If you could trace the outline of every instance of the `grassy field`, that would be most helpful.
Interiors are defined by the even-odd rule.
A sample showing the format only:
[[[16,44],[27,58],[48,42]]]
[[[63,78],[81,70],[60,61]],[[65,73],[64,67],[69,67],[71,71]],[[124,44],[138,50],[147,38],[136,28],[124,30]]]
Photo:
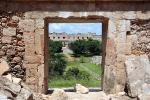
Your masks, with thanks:
[[[85,57],[82,59],[84,62],[85,63],[81,63],[81,57],[79,58],[75,58],[74,61],[68,61],[67,65],[66,70],[69,68],[73,67],[77,67],[81,70],[83,70],[89,73],[90,75],[90,80],[86,81],[88,80],[83,80],[77,79],[79,80],[75,79],[67,80],[62,77],[54,77],[53,79],[49,79],[49,87],[51,88],[55,88],[55,87],[59,88],[66,87],[74,87],[76,83],[77,84],[78,83],[88,87],[100,87],[101,81],[100,83],[100,78],[101,70],[100,65],[98,65],[90,63],[90,61],[89,57]]]

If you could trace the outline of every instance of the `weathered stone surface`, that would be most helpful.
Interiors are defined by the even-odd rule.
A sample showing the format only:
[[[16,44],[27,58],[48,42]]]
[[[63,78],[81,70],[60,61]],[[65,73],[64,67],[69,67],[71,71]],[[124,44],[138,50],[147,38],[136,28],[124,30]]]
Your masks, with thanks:
[[[43,29],[44,27],[44,20],[42,19],[37,19],[35,22],[36,27],[35,25],[35,27],[39,29]]]
[[[131,56],[127,57],[127,59],[125,63],[126,66],[127,78],[128,83],[127,83],[129,87],[128,86],[129,91],[129,95],[132,97],[136,97],[140,94],[144,92],[150,92],[148,91],[147,91],[143,88],[144,84],[150,84],[149,82],[150,80],[150,63],[148,57],[146,55],[143,55],[139,56]],[[145,87],[148,88],[148,86]]]
[[[12,82],[16,84],[20,84],[22,80],[19,78],[12,77]]]
[[[13,62],[18,63],[22,61],[21,57],[14,57],[13,60]]]
[[[0,56],[4,56],[5,54],[5,52],[1,50],[0,51]]]
[[[12,20],[16,22],[19,22],[20,18],[17,16],[12,16]]]
[[[16,98],[16,100],[33,100],[33,95],[30,91],[23,88],[22,88],[19,94]]]
[[[0,99],[3,100],[33,100],[33,97],[32,92],[31,92],[28,90],[24,88],[25,87],[15,83],[13,83],[4,76],[5,77],[0,77]],[[14,77],[13,81],[15,79]]]
[[[41,62],[41,57],[37,55],[32,55],[34,56],[25,56],[24,61],[28,64],[40,64]]]
[[[56,3],[42,2],[38,3],[34,2],[29,3],[24,1],[23,3],[20,2],[0,3],[0,8],[5,8],[1,10],[0,21],[0,42],[3,46],[0,52],[0,57],[3,57],[7,59],[10,66],[11,71],[12,75],[21,77],[20,75],[24,76],[34,76],[35,69],[22,69],[21,62],[36,64],[40,65],[45,64],[37,70],[42,70],[42,72],[36,70],[37,72],[36,74],[40,77],[33,78],[29,77],[28,83],[31,79],[32,84],[30,85],[38,87],[39,91],[42,91],[41,87],[45,87],[46,85],[42,83],[47,77],[45,73],[46,69],[46,60],[44,56],[44,47],[46,47],[43,41],[48,41],[43,39],[47,36],[43,34],[36,34],[37,30],[42,29],[47,27],[44,27],[44,22],[49,23],[46,22],[48,17],[53,18],[61,17],[63,18],[72,17],[70,16],[76,17],[88,19],[87,16],[91,15],[93,21],[100,20],[103,24],[104,33],[103,36],[107,38],[102,39],[107,41],[106,52],[103,50],[106,56],[104,56],[103,60],[105,67],[103,83],[103,90],[106,90],[107,93],[114,93],[120,91],[124,88],[125,75],[124,74],[125,72],[123,66],[124,62],[122,59],[123,55],[129,55],[133,54],[138,55],[145,53],[149,55],[149,59],[150,59],[149,28],[149,20],[148,22],[150,12],[148,7],[149,2],[144,2],[140,3],[132,2],[131,5],[136,4],[133,6],[127,6],[126,3],[121,3],[125,1],[117,2],[110,2],[106,3],[93,0],[93,2],[89,2],[86,0],[86,3],[78,2],[73,2],[75,4],[71,4],[72,2],[62,2],[61,5]],[[144,79],[147,84],[149,83],[149,75],[146,74]],[[21,57],[21,60],[13,61],[14,57],[19,57],[17,56]],[[133,20],[141,19],[134,25]],[[143,24],[142,19],[147,19]],[[25,71],[30,75],[24,75]],[[13,49],[8,46],[9,45],[13,46]],[[10,35],[7,33],[13,31]],[[42,55],[42,58],[37,56]],[[130,25],[133,25],[130,29]],[[10,30],[12,29],[14,26],[14,30]],[[16,33],[14,32],[16,27]],[[132,32],[126,32],[130,30]],[[25,53],[25,59],[23,58]],[[122,57],[119,57],[121,53]],[[1,2],[5,2],[4,0]],[[130,35],[134,35],[133,37]],[[31,70],[32,75],[30,73]],[[142,86],[144,90],[144,86]],[[93,18],[96,17],[96,19]]]
[[[8,55],[6,56],[14,56],[16,54],[16,50],[14,49],[8,49],[6,54]]]
[[[35,32],[35,39],[36,37],[35,42],[35,46],[37,54],[44,55],[44,44],[43,46],[44,42],[44,29],[36,29]]]
[[[80,84],[76,84],[75,89],[77,93],[86,94],[89,92],[89,89],[85,87]]]
[[[32,32],[24,32],[23,35],[23,39],[24,37],[25,44],[34,44],[35,42],[35,36],[33,35],[36,35]]]
[[[150,93],[149,95],[147,94],[141,94],[138,96],[138,100],[150,100]]]
[[[10,74],[2,76],[6,78],[11,82],[14,81],[12,79],[12,75]]]
[[[51,96],[50,95],[49,100],[68,100],[68,96],[67,95],[64,91],[65,90],[59,89],[55,89]]]
[[[3,35],[8,36],[15,36],[16,34],[16,28],[8,27],[9,28],[4,28],[3,31]]]
[[[1,88],[0,91],[0,100],[4,100],[13,99],[13,97],[11,93],[7,91],[5,91],[5,90]]]
[[[10,44],[11,42],[11,40],[12,38],[8,36],[3,36],[2,39],[2,43],[6,43]]]
[[[35,28],[35,24],[34,20],[30,19],[26,20],[28,19],[24,20],[20,20],[19,23],[19,29],[20,29],[24,32],[34,32]]]
[[[12,82],[7,79],[8,78],[1,77],[0,78],[0,88],[2,88],[8,91],[14,95],[16,95],[20,92],[21,88],[21,86],[13,83],[10,83]]]
[[[7,17],[6,19],[5,17],[0,20],[4,23],[8,22],[7,21]]]
[[[38,82],[39,86],[39,91],[43,91],[43,93],[45,89],[44,84],[47,84],[47,80],[49,79],[45,78],[46,72],[44,70],[44,64],[40,64],[42,65],[38,66],[38,73],[37,71],[39,80]]]
[[[0,76],[9,71],[9,66],[7,62],[3,59],[0,59]]]

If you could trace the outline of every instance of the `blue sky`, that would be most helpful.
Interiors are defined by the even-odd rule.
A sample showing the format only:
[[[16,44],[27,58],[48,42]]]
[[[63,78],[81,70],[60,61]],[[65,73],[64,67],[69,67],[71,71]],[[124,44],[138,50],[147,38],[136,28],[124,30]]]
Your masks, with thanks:
[[[101,35],[102,33],[102,23],[49,23],[49,27],[48,25],[49,29],[49,33],[54,32],[58,32],[59,33],[64,32],[73,34],[78,33],[85,33],[90,32],[98,34],[96,35]]]

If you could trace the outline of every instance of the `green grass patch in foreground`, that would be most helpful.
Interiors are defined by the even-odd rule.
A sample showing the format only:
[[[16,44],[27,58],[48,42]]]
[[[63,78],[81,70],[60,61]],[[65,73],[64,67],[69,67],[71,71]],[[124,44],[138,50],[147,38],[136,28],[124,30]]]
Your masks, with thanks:
[[[101,69],[100,65],[98,65],[90,63],[90,61],[88,57],[85,57],[84,60],[85,60],[84,63],[81,63],[80,60],[76,60],[72,62],[67,62],[67,66],[65,70],[66,71],[70,68],[74,67],[78,67],[81,70],[85,71],[90,74],[90,78],[89,80],[85,80],[77,79],[73,78],[68,80],[62,76],[57,76],[50,78],[49,77],[49,82],[48,84],[50,88],[54,88],[58,87],[56,88],[69,87],[74,87],[76,83],[77,84],[81,84],[88,87],[100,87],[101,83],[101,81],[97,79],[101,77]]]
[[[78,83],[88,87],[100,87],[100,81],[91,79],[89,81],[87,80],[75,80],[77,79],[66,80],[62,77],[57,77],[56,79],[56,77],[52,79],[49,79],[49,83],[48,84],[50,88],[57,88],[70,87],[74,87],[76,83],[77,84]]]

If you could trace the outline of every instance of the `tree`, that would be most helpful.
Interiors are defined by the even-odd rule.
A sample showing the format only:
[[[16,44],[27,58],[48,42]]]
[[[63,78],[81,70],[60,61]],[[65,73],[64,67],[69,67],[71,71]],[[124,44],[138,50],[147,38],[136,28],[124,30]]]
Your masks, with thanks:
[[[54,53],[58,53],[62,52],[62,48],[63,46],[62,42],[58,41],[55,41],[49,40],[48,47],[49,51],[53,52]]]
[[[91,39],[87,41],[86,48],[88,52],[92,55],[100,55],[100,54],[102,51],[102,42],[97,40],[91,40]]]
[[[79,55],[84,54],[86,51],[86,41],[84,40],[77,40],[75,41],[70,43],[69,46],[70,49],[73,50],[73,51],[76,56]]]
[[[49,74],[51,75],[55,75],[53,76],[58,75],[63,75],[64,72],[66,67],[67,62],[66,61],[64,58],[65,57],[61,54],[54,54],[55,55],[51,57],[51,59],[50,57],[48,61],[49,65],[48,63],[49,67]]]
[[[62,44],[60,41],[55,41],[49,40],[48,48],[49,54],[48,62],[49,70],[49,74],[54,76],[57,75],[62,75],[66,67],[66,62],[63,55],[61,54],[59,54],[62,50],[63,45]]]
[[[73,42],[72,41],[69,45],[69,47],[74,53],[74,54],[79,56],[82,55],[86,55],[86,56],[90,55],[91,56],[96,55],[100,55],[100,54],[102,51],[102,45],[101,41],[90,39],[86,40],[77,40]]]

